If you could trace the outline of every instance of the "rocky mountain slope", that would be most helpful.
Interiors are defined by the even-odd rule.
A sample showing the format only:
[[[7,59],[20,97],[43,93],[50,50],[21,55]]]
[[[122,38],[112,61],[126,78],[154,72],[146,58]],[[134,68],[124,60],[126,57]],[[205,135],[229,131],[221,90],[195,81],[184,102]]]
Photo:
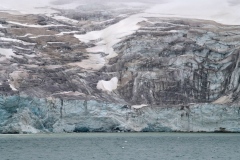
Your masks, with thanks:
[[[111,5],[80,6],[73,10],[57,10],[60,12],[49,15],[43,14],[20,14],[16,15],[0,11],[0,128],[0,133],[28,133],[51,132],[124,131],[153,131],[234,132],[240,132],[240,100],[239,96],[240,88],[240,25],[225,25],[211,21],[197,19],[161,17],[155,15],[140,13],[147,8],[141,5],[127,6],[119,6]]]

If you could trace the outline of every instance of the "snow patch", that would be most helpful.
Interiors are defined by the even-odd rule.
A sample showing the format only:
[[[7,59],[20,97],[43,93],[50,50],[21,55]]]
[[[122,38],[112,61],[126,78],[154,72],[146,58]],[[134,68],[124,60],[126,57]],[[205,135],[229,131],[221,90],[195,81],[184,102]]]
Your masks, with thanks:
[[[0,41],[14,42],[23,44],[24,45],[34,45],[37,43],[31,43],[23,41],[16,39],[9,38],[1,37],[0,36]]]
[[[138,109],[148,106],[144,104],[140,105],[132,105],[131,108],[134,109]]]
[[[11,21],[7,21],[8,23],[21,26],[25,27],[40,28],[54,27],[67,26],[65,25],[53,25],[55,24],[47,25],[41,25],[27,24],[16,22]]]
[[[79,39],[81,41],[87,43],[93,40],[102,40],[99,42],[95,44],[98,45],[92,48],[88,48],[87,50],[91,52],[104,52],[109,55],[106,58],[108,59],[117,56],[117,53],[113,50],[113,46],[119,42],[120,42],[123,37],[133,34],[134,32],[140,28],[141,27],[137,24],[140,22],[147,19],[142,17],[142,14],[138,14],[130,16],[129,17],[113,25],[112,25],[105,29],[99,31],[95,31],[89,32],[83,35],[75,35],[75,37]]]
[[[20,37],[26,37],[30,35],[33,35],[29,33],[27,34],[26,34],[22,36],[17,36]]]
[[[1,25],[0,23],[0,28],[5,28],[7,27],[3,27],[2,23]]]
[[[117,89],[118,79],[117,77],[114,77],[109,81],[100,80],[97,85],[97,89],[104,91],[110,91],[110,92],[116,89]]]
[[[63,44],[67,42],[65,42],[46,42],[49,44]]]
[[[42,37],[49,37],[54,35],[37,35],[39,36],[28,37],[34,39]]]
[[[145,20],[146,21],[146,17],[175,17],[190,18],[194,18],[210,20],[214,20],[220,23],[229,24],[239,24],[240,18],[240,14],[238,7],[229,4],[228,0],[194,0],[196,1],[188,0],[181,1],[177,0],[173,0],[165,3],[158,4],[153,6],[146,10],[142,13],[133,15],[115,24],[110,26],[105,29],[98,31],[94,31],[86,33],[87,34],[79,35],[75,34],[74,36],[83,42],[88,43],[94,40],[100,40],[100,42],[97,42],[95,47],[89,48],[86,50],[89,52],[103,52],[107,54],[106,60],[117,56],[117,54],[112,47],[119,42],[120,42],[123,37],[130,35],[140,28],[138,23]],[[174,30],[168,31],[173,33],[178,32]],[[203,9],[204,7],[204,13],[202,9]]]
[[[58,34],[55,35],[57,36],[64,36],[62,35],[67,34],[78,33],[80,31],[71,31],[67,32],[61,32]]]
[[[16,55],[13,51],[12,49],[6,49],[0,48],[0,55],[2,55],[6,57],[7,58],[11,58],[11,57]]]
[[[22,123],[20,123],[21,131],[27,133],[32,133],[35,134],[40,132],[37,130],[37,129],[30,125],[26,125]]]
[[[68,65],[74,66],[78,66],[85,69],[90,70],[98,70],[102,68],[105,64],[105,60],[104,59],[101,55],[102,54],[88,54],[89,58],[90,59],[85,59],[79,62],[69,63]]]
[[[229,96],[223,96],[218,99],[217,100],[212,103],[214,104],[225,104],[233,102],[232,101],[232,95],[227,95]]]
[[[9,84],[11,89],[14,91],[19,91],[13,86],[15,85]]]
[[[91,41],[92,40],[96,40],[100,38],[103,31],[103,30],[99,31],[92,31],[82,35],[76,35],[75,33],[74,37],[78,38],[79,40],[85,43],[87,43]]]
[[[79,22],[76,20],[72,19],[62,16],[55,16],[51,18],[58,20],[69,23],[73,23],[77,24]]]
[[[14,91],[18,91],[15,87],[11,82],[8,78],[8,80],[9,84],[11,89]]]
[[[13,47],[20,50],[32,51],[31,50],[33,49],[28,49],[16,46]]]

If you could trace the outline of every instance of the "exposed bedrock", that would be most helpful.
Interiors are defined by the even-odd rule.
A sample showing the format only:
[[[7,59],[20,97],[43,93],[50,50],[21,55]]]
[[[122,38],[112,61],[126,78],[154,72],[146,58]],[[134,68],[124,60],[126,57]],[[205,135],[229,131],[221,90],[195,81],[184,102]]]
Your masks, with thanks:
[[[240,80],[240,66],[239,62],[240,58],[239,40],[238,32],[240,28],[237,26],[224,26],[210,22],[191,20],[168,20],[160,19],[157,24],[155,19],[151,19],[153,21],[140,23],[143,27],[134,34],[126,38],[114,46],[115,50],[119,55],[110,61],[110,66],[104,68],[103,70],[107,72],[119,72],[119,85],[118,90],[120,94],[127,102],[141,104],[162,105],[175,105],[193,103],[207,103],[211,102],[221,104],[235,102],[239,102]]]

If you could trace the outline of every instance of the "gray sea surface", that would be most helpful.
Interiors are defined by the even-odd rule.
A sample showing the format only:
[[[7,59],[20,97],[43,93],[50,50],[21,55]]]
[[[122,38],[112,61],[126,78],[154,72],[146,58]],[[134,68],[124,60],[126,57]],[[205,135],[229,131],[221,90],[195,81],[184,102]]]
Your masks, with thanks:
[[[240,160],[240,134],[230,134],[208,133],[81,133],[77,134],[44,134],[22,135],[0,135],[0,160],[214,160]]]

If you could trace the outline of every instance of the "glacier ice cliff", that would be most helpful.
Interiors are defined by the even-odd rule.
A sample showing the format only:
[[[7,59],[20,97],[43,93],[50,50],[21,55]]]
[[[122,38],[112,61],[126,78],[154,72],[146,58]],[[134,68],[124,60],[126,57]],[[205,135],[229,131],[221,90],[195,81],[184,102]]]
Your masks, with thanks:
[[[149,106],[138,109],[134,109],[127,105],[114,103],[100,102],[93,100],[70,100],[70,101],[58,99],[51,100],[26,97],[8,96],[10,97],[1,97],[0,117],[0,132],[3,133],[47,133],[52,132],[56,133],[69,132],[117,132],[121,131],[128,132],[137,132],[135,131],[152,132],[156,131],[163,132],[170,131],[193,132],[239,132],[240,116],[240,107],[236,105],[228,106],[229,105],[208,104],[206,103],[187,106],[171,107],[153,107]]]

